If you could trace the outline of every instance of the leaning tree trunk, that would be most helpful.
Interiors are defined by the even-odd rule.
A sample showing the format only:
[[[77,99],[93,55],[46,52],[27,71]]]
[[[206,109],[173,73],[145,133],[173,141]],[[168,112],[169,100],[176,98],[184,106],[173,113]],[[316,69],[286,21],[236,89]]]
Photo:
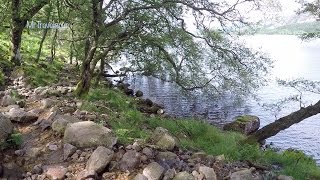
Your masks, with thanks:
[[[292,113],[287,116],[283,117],[268,125],[262,128],[248,137],[246,141],[250,143],[253,142],[261,142],[266,139],[275,135],[281,131],[286,129],[293,125],[294,124],[298,123],[307,118],[315,115],[319,113],[320,113],[320,101],[318,101],[315,105],[311,105],[305,108],[301,108],[301,109]]]
[[[89,51],[86,58],[82,64],[81,74],[79,83],[77,85],[75,92],[76,95],[80,97],[88,93],[90,89],[92,76],[92,72],[90,66],[91,63],[93,58],[96,51],[96,43],[94,40],[93,45],[93,46]]]
[[[43,35],[40,42],[39,49],[37,53],[36,62],[39,62],[40,57],[42,50],[43,45],[47,35],[48,29],[49,28],[47,28],[43,30]]]

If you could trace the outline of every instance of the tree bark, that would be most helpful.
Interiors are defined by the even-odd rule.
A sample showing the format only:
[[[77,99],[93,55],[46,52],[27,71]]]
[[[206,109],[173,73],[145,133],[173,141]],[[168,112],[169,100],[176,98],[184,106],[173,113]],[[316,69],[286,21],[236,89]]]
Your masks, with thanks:
[[[38,3],[29,9],[28,9],[26,13],[24,14],[21,13],[21,5],[22,1],[20,0],[12,0],[11,3],[11,21],[12,19],[11,36],[12,48],[11,61],[17,66],[21,65],[21,56],[20,52],[22,35],[23,30],[26,25],[28,20],[29,20],[44,6],[49,2],[45,0],[42,0],[38,2]]]
[[[44,41],[45,41],[47,35],[48,29],[49,28],[47,28],[43,30],[43,34],[42,38],[40,42],[39,48],[36,59],[36,62],[39,62],[40,57]]]
[[[272,123],[271,123],[252,134],[247,138],[246,142],[250,143],[255,142],[261,142],[266,139],[275,135],[281,131],[286,129],[293,125],[294,124],[298,123],[305,119],[320,113],[320,101],[318,101],[315,105],[311,105],[305,108],[301,108],[301,109],[292,113],[287,116],[281,118]]]

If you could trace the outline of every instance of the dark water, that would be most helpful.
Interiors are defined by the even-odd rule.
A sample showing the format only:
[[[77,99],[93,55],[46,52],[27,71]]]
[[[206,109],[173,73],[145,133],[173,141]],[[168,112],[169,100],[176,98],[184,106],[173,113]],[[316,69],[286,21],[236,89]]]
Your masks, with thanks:
[[[163,104],[167,113],[173,115],[180,117],[189,117],[193,116],[205,118],[211,123],[220,126],[231,121],[234,116],[245,114],[257,115],[261,120],[262,127],[280,117],[288,114],[300,108],[299,103],[292,103],[287,105],[280,111],[268,111],[259,105],[263,103],[273,103],[285,97],[292,95],[297,94],[295,90],[278,86],[275,82],[275,78],[288,79],[301,78],[320,81],[320,40],[308,42],[301,42],[296,36],[290,36],[258,35],[260,36],[243,37],[243,40],[250,46],[256,49],[260,47],[262,51],[267,52],[275,62],[275,66],[270,76],[271,80],[268,86],[259,89],[258,96],[261,100],[258,102],[249,98],[242,101],[237,101],[229,95],[217,97],[202,95],[191,96],[183,93],[172,83],[163,82],[154,78],[137,76],[128,78],[132,88],[143,91],[145,98],[149,98],[156,102]],[[282,149],[291,148],[302,150],[320,163],[320,115],[316,115],[297,124],[269,139],[268,142],[273,142],[274,146],[278,147]],[[307,106],[320,100],[320,95],[308,93],[304,93],[303,98]]]

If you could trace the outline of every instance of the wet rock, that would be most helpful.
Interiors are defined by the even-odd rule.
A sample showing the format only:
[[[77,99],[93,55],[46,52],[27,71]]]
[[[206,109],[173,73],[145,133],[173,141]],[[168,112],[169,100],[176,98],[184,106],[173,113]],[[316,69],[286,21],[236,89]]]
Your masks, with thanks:
[[[113,158],[114,152],[111,150],[102,146],[99,146],[93,153],[87,163],[86,168],[89,171],[94,171],[98,173],[101,173],[105,168],[111,160]]]
[[[68,124],[77,123],[75,122],[79,122],[81,121],[77,118],[69,115],[56,115],[54,118],[54,120],[51,126],[52,126],[52,130],[58,133],[59,134],[63,134]]]
[[[293,177],[290,176],[280,175],[277,177],[277,180],[293,180]]]
[[[174,180],[195,180],[195,179],[192,175],[185,171],[181,172],[178,173],[178,175],[177,173],[173,179]]]
[[[141,174],[137,174],[134,178],[133,180],[147,180],[149,179],[145,176]]]
[[[84,170],[82,171],[76,176],[76,180],[85,180],[94,179],[92,180],[98,179],[97,173],[95,171],[91,170],[92,171]]]
[[[151,138],[152,142],[160,149],[165,150],[172,150],[176,145],[177,144],[175,138],[169,134],[168,130],[165,129],[161,127],[157,127]]]
[[[13,131],[13,125],[11,121],[6,117],[0,113],[0,142],[4,142],[7,138]]]
[[[64,141],[65,143],[69,143],[77,147],[87,148],[88,147],[105,146],[109,148],[111,148],[116,144],[117,140],[117,139],[110,129],[107,128],[90,121],[83,121],[85,122],[80,122],[74,123],[68,126],[67,127],[64,134]]]
[[[137,92],[136,90],[135,96],[138,97],[142,97],[143,96],[143,92],[139,90]]]
[[[77,148],[74,146],[70,144],[66,143],[65,145],[64,143],[63,152],[63,159],[66,160],[67,160],[67,158],[71,156],[76,152]]]
[[[243,169],[245,170],[238,171],[231,174],[230,179],[231,180],[239,180],[244,179],[249,180],[253,180],[252,173],[250,169]]]
[[[134,150],[130,150],[126,152],[123,156],[120,162],[119,161],[119,166],[120,170],[125,171],[130,170],[134,170],[132,169],[136,168],[140,161],[140,153],[139,153]]]
[[[19,108],[12,108],[5,114],[11,121],[14,121],[18,122],[25,123],[36,120],[38,119],[38,115],[34,113],[30,112],[25,112],[23,109]]]
[[[157,180],[161,179],[161,176],[162,178],[164,172],[164,168],[157,163],[155,162],[150,163],[145,169],[144,167],[143,174],[143,175],[147,177],[148,179],[149,180]]]
[[[50,167],[46,167],[46,171],[45,174],[53,180],[61,180],[65,179],[65,176],[67,172],[67,168],[66,168],[62,166],[48,166]]]
[[[199,168],[199,172],[204,175],[205,178],[208,179],[213,180],[217,180],[217,177],[215,172],[213,168],[210,168],[206,166],[200,166]]]
[[[254,132],[258,130],[260,126],[260,119],[256,116],[248,115],[244,115],[242,116],[236,116],[233,120],[233,122],[226,124],[223,128],[224,130],[231,131],[235,131],[240,132],[247,135]]]

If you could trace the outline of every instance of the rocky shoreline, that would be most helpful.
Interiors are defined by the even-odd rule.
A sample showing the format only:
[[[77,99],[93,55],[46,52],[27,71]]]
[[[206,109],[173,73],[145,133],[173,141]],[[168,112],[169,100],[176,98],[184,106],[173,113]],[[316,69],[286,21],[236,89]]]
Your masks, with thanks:
[[[250,162],[228,162],[223,155],[214,156],[201,152],[179,149],[179,141],[167,130],[158,126],[154,131],[151,138],[147,140],[137,139],[131,144],[119,144],[118,139],[109,125],[102,125],[95,122],[96,118],[108,121],[108,114],[101,114],[80,110],[82,101],[73,97],[72,93],[76,84],[76,76],[69,75],[67,68],[61,77],[60,83],[45,87],[33,88],[26,83],[26,79],[21,76],[12,78],[12,84],[8,86],[6,90],[0,92],[1,103],[0,110],[0,141],[4,141],[9,138],[11,134],[20,134],[23,142],[19,147],[2,149],[0,155],[0,179],[17,179],[32,180],[65,179],[71,180],[100,179],[108,180],[117,179],[152,180],[206,180],[224,179],[239,180],[257,180],[268,179],[289,180],[293,178],[286,176],[276,176],[270,168],[257,165]],[[163,107],[147,100],[138,98],[140,112],[163,115]]]

